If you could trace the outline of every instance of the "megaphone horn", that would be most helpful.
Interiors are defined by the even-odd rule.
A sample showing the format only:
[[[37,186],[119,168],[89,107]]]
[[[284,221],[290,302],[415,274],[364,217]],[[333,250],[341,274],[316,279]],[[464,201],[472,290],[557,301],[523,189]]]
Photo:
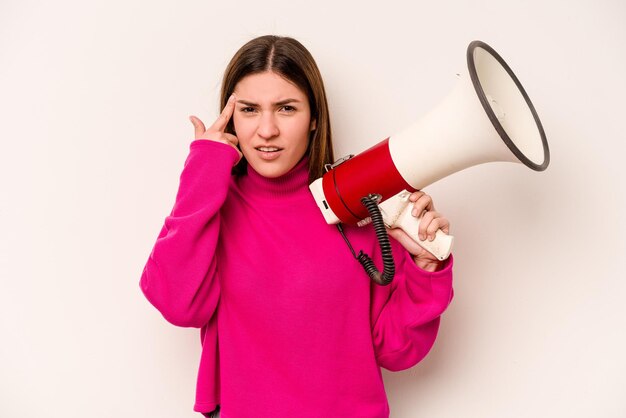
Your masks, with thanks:
[[[354,157],[334,167],[310,185],[310,189],[327,223],[332,224],[344,223],[357,224],[370,215],[360,201],[363,196],[377,194],[383,202],[405,190],[412,191],[421,189],[448,175],[472,166],[487,162],[505,161],[521,163],[536,171],[544,171],[549,163],[549,149],[544,130],[531,100],[512,70],[495,50],[482,41],[472,41],[467,48],[467,66],[452,92],[437,106],[406,129],[384,140]],[[442,259],[448,256],[451,244],[450,238],[449,243],[437,256]],[[387,205],[388,209],[397,205]],[[397,214],[387,215],[396,218]]]

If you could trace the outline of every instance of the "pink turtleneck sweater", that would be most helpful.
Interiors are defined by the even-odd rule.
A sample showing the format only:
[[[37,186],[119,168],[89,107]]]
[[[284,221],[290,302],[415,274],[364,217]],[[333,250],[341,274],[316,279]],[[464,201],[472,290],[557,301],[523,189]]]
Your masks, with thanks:
[[[388,418],[389,410],[380,367],[395,371],[412,367],[426,355],[434,343],[441,315],[452,299],[452,258],[440,270],[431,274],[419,268],[399,243],[391,238],[397,273],[390,286],[381,287],[372,282],[350,252],[335,226],[326,224],[309,191],[306,158],[284,176],[274,179],[263,178],[249,166],[247,175],[234,177],[229,173],[238,156],[230,146],[207,140],[193,140],[184,166],[174,207],[165,222],[143,271],[140,286],[148,300],[174,325],[201,328],[202,352],[198,375],[195,411],[208,412],[221,404],[221,418],[271,417],[276,418],[310,418],[329,417]],[[345,226],[346,233],[356,251],[365,250],[382,267],[378,245],[371,225],[361,228]]]

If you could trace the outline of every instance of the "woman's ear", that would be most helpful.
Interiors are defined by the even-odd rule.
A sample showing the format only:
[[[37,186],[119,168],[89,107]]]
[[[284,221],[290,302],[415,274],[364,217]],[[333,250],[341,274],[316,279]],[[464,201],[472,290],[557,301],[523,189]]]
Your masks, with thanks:
[[[317,125],[316,126],[316,121],[315,119],[311,121],[310,126],[310,131],[314,131],[315,130]]]

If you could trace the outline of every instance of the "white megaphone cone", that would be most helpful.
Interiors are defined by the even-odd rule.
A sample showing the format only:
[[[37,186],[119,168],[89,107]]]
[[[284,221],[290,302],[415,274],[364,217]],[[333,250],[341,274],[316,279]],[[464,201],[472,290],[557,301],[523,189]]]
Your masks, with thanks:
[[[333,165],[325,175],[311,184],[310,189],[328,224],[346,223],[357,224],[370,216],[361,202],[361,197],[373,194],[381,197],[381,208],[386,226],[403,228],[416,242],[442,260],[449,256],[453,238],[439,231],[434,241],[421,241],[417,236],[418,219],[410,215],[411,204],[408,200],[409,191],[419,190],[450,174],[481,163],[501,161],[519,162],[536,171],[544,171],[549,163],[549,148],[543,128],[534,107],[518,79],[500,56],[484,42],[474,41],[467,48],[467,68],[460,76],[456,87],[439,105],[406,129],[384,140],[357,156]]]

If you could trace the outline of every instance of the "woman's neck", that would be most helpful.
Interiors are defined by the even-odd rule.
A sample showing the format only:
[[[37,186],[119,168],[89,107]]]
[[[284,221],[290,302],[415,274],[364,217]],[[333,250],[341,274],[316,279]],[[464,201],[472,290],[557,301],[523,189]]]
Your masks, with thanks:
[[[244,192],[253,198],[268,199],[287,199],[305,197],[309,195],[308,184],[308,157],[304,156],[289,172],[281,176],[274,178],[264,177],[253,169],[251,165],[247,164],[247,172],[239,177],[237,181]]]

